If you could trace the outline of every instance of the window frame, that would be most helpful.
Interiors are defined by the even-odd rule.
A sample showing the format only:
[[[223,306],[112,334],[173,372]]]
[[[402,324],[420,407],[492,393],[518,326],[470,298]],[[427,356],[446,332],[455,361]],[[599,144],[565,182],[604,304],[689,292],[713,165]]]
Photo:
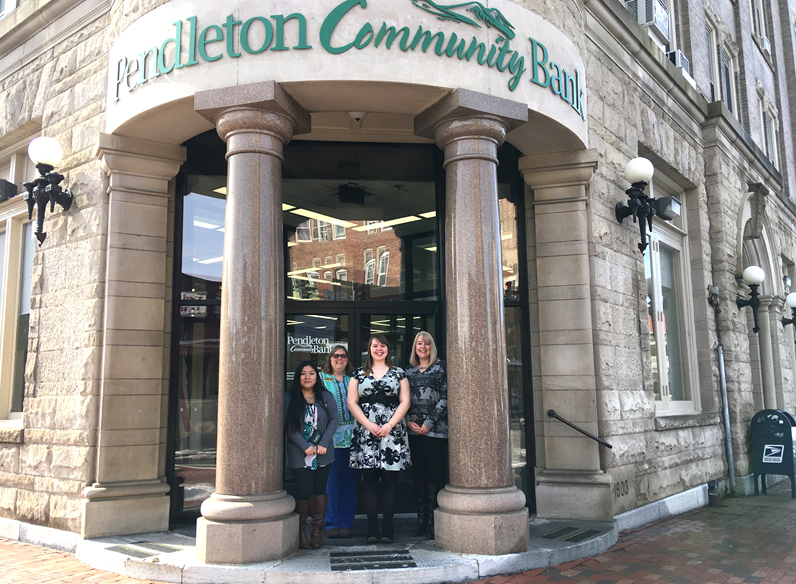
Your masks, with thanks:
[[[27,205],[19,196],[19,200],[11,200],[0,205],[0,231],[5,232],[5,245],[0,251],[4,257],[2,280],[2,290],[0,290],[0,427],[22,425],[22,412],[11,412],[14,393],[14,372],[17,364],[15,354],[22,277],[21,273],[23,254],[23,237],[26,224],[33,223],[27,219]],[[23,412],[24,410],[24,384],[23,386]]]
[[[763,93],[759,100],[760,119],[761,129],[761,148],[765,154],[773,164],[776,169],[780,170],[779,151],[779,125],[778,112],[774,111]],[[766,124],[766,118],[768,118],[768,124]]]
[[[378,261],[376,279],[376,285],[384,287],[387,283],[387,278],[389,267],[389,260],[390,252],[386,250],[381,250],[378,256]]]
[[[648,231],[650,245],[648,249],[651,273],[655,288],[655,307],[662,305],[660,266],[660,247],[661,243],[677,251],[680,257],[679,266],[680,289],[678,295],[678,300],[681,306],[681,340],[682,374],[689,396],[688,400],[672,400],[661,381],[661,399],[655,399],[655,416],[667,416],[699,413],[701,409],[694,318],[688,237],[686,222],[686,205],[684,192],[664,176],[656,175],[649,189],[651,196],[675,196],[682,202],[681,216],[673,222],[663,221],[655,221],[654,231]],[[664,333],[661,327],[657,327],[657,331],[649,331],[650,336],[655,336],[659,355],[665,344]],[[666,379],[666,386],[668,389],[668,363],[663,363],[659,360],[658,369],[661,379]]]

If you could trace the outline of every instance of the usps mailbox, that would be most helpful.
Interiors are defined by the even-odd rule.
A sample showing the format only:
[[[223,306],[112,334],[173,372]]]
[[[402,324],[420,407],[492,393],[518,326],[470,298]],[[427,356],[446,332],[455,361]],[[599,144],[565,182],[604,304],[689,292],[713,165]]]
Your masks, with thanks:
[[[791,483],[792,498],[796,498],[796,479],[794,472],[796,465],[796,449],[793,445],[796,441],[796,419],[790,414],[782,410],[769,409],[758,412],[751,421],[751,433],[752,443],[755,495],[759,495],[758,476],[762,487],[762,493],[766,493],[765,475],[769,474],[789,476]]]

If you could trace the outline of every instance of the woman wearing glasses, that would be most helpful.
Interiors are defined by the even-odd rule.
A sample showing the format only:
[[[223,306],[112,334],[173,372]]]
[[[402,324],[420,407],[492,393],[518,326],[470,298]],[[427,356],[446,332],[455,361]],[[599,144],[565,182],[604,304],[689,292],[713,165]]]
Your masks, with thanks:
[[[366,362],[363,367],[355,371],[350,382],[348,394],[348,407],[357,422],[354,427],[351,446],[350,463],[352,468],[361,469],[363,480],[363,493],[368,522],[367,543],[379,543],[378,512],[380,500],[383,516],[381,543],[392,543],[394,539],[393,520],[397,498],[398,472],[412,466],[404,417],[410,405],[409,385],[403,370],[392,365],[387,338],[377,333],[369,339]]]
[[[357,505],[356,482],[356,471],[349,466],[351,440],[354,420],[348,408],[347,399],[348,388],[353,370],[347,349],[342,345],[335,345],[330,352],[320,374],[323,385],[335,398],[339,419],[339,423],[333,438],[335,459],[332,464],[327,486],[328,501],[325,519],[326,534],[330,539],[350,537],[350,529],[353,523]]]
[[[434,538],[434,512],[437,494],[443,488],[447,454],[448,425],[447,420],[447,376],[446,363],[438,358],[437,349],[432,336],[428,332],[422,331],[416,335],[410,358],[411,367],[405,372],[410,386],[411,404],[406,417],[413,464],[413,478],[418,517],[414,536],[426,535],[430,539]]]

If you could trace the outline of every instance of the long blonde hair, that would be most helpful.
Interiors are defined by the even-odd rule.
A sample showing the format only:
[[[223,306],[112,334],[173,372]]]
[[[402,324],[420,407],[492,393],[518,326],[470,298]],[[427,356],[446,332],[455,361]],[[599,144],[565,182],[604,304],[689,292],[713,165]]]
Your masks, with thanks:
[[[390,347],[387,338],[381,334],[373,334],[368,341],[367,355],[365,363],[362,369],[365,374],[368,375],[372,374],[373,358],[371,352],[372,342],[376,340],[387,347],[387,354],[385,358],[385,362],[389,369],[395,369],[395,365],[392,365]]]
[[[434,365],[438,360],[439,362],[437,348],[434,340],[431,334],[425,331],[420,331],[416,336],[413,342],[409,361],[412,366],[419,366],[420,362],[416,352],[416,345],[419,339],[421,339],[430,344],[429,366]]]

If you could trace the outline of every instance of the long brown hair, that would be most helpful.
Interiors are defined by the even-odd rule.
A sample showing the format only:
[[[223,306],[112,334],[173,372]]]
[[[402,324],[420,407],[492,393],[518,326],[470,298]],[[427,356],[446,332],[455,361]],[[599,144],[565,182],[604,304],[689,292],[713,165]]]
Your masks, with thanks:
[[[345,374],[350,377],[353,373],[353,367],[351,363],[350,355],[346,347],[342,345],[335,345],[330,351],[323,366],[321,370],[324,373],[331,375],[333,374],[333,369],[331,363],[332,356],[337,350],[342,349],[345,351],[347,358],[347,364]]]
[[[367,350],[367,355],[365,363],[362,369],[365,374],[368,375],[372,374],[373,358],[371,352],[372,342],[376,340],[387,347],[387,354],[385,358],[385,362],[389,369],[395,369],[395,366],[391,362],[391,353],[389,343],[386,337],[381,334],[373,334],[368,341]]]

